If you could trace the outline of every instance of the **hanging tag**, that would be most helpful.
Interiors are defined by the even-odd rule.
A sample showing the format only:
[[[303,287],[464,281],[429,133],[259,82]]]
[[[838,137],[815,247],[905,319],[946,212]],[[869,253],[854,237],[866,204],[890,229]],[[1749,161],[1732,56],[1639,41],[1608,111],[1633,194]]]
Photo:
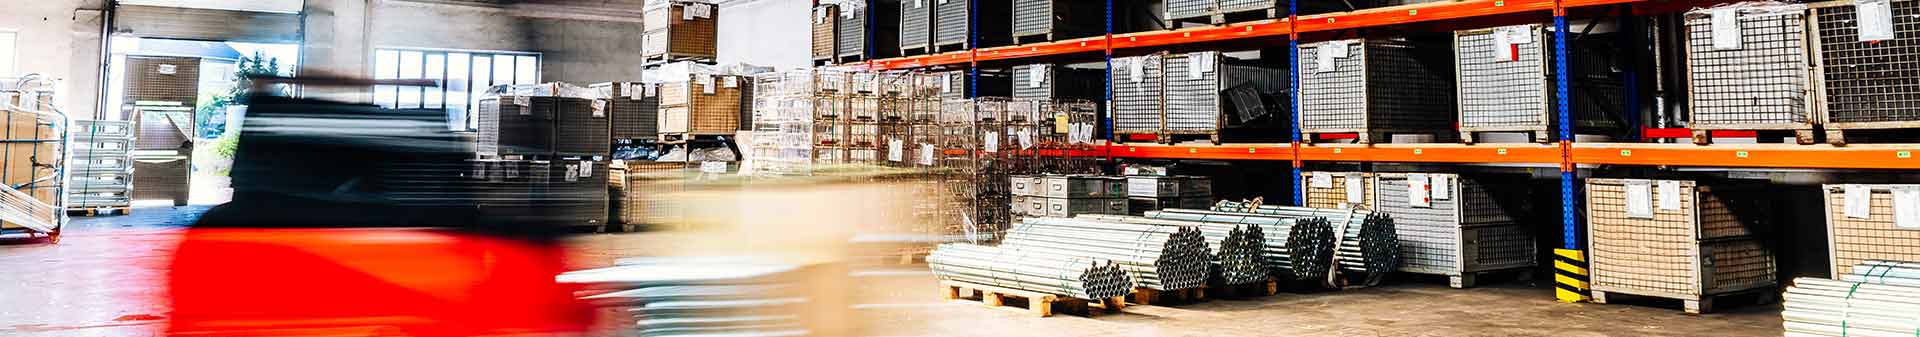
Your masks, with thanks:
[[[729,88],[737,88],[739,85],[737,77],[733,76],[724,76],[724,80],[723,83],[724,87]]]
[[[1128,74],[1131,81],[1137,83],[1142,81],[1144,76],[1144,57],[1127,58],[1128,64]]]
[[[1028,77],[1028,88],[1038,88],[1042,86],[1046,77],[1045,74],[1048,65],[1042,64],[1037,64],[1030,67]]]
[[[1310,174],[1309,183],[1311,188],[1332,188],[1333,184],[1332,175],[1326,172],[1313,172]]]
[[[1858,219],[1866,219],[1870,217],[1871,202],[1870,201],[1871,191],[1868,186],[1862,185],[1849,184],[1843,186],[1844,193],[1843,204],[1843,212],[1846,217]]]
[[[949,0],[939,0],[938,4],[943,5],[947,4]]]
[[[825,8],[816,8],[814,11],[813,20],[813,24],[818,25],[824,24],[825,20],[826,12]]]
[[[1639,218],[1650,219],[1654,217],[1651,190],[1651,182],[1644,180],[1629,180],[1624,183],[1625,201],[1625,209],[1627,217],[1632,218]]]
[[[1658,196],[1657,200],[1659,209],[1664,210],[1681,210],[1681,190],[1679,181],[1662,180],[1657,182],[1658,186]]]
[[[1052,133],[1057,134],[1067,134],[1075,124],[1072,124],[1069,119],[1069,115],[1065,113],[1056,113],[1053,117],[1053,129]]]
[[[1429,175],[1429,180],[1432,200],[1446,200],[1451,199],[1451,176],[1439,174]]]
[[[156,72],[160,74],[171,75],[177,74],[177,66],[169,64],[161,64],[156,67]]]
[[[716,93],[717,89],[715,85],[715,80],[713,75],[700,75],[700,84],[703,88],[703,93],[711,95]]]
[[[1534,30],[1530,27],[1526,26],[1521,26],[1519,27],[1514,27],[1508,30],[1507,29],[1508,41],[1513,44],[1529,44],[1533,43]]]
[[[624,91],[628,94],[630,100],[634,100],[638,101],[643,99],[643,94],[647,97],[652,95],[644,92],[650,92],[649,88],[644,88],[648,85],[636,83],[627,83],[628,88]]]
[[[941,93],[951,93],[952,89],[952,83],[954,80],[954,74],[950,73],[943,76],[941,80]]]
[[[1358,173],[1349,173],[1343,179],[1347,203],[1352,204],[1364,204],[1364,179],[1362,175]]]
[[[1317,66],[1317,71],[1323,72],[1334,71],[1337,67],[1336,59],[1345,57],[1348,52],[1346,44],[1342,41],[1331,41],[1319,46],[1316,55]]]
[[[697,8],[696,15],[697,18],[707,18],[712,16],[715,8],[708,4],[697,4],[696,7]]]
[[[859,10],[864,10],[864,8],[845,8],[840,12],[841,17],[849,19],[853,18],[855,14]]]
[[[607,102],[606,100],[598,99],[594,99],[592,103],[592,116],[597,118],[600,117],[605,117],[605,110]]]
[[[580,178],[577,164],[569,164],[565,166],[563,174],[565,182],[576,182]]]
[[[1741,49],[1742,39],[1742,33],[1738,18],[1739,13],[1737,8],[1718,8],[1711,11],[1712,46],[1717,50],[1730,50]]]
[[[655,97],[657,94],[657,86],[650,84],[642,84],[641,86],[645,97]]]
[[[889,140],[888,160],[894,162],[900,162],[904,160],[904,151],[903,147],[904,145],[902,140],[895,139],[893,140]]]
[[[934,159],[935,149],[932,144],[921,144],[920,155],[920,163],[926,166],[930,166],[934,165]]]
[[[1857,18],[1858,41],[1865,42],[1888,40],[1895,38],[1894,26],[1890,4],[1890,0],[1856,0],[1854,5]]]
[[[1000,136],[997,132],[992,132],[990,131],[985,133],[983,141],[984,145],[982,150],[989,153],[997,152]]]
[[[1187,59],[1188,65],[1188,74],[1190,79],[1202,79],[1204,71],[1204,60],[1202,56],[1206,53],[1196,53],[1194,54],[1190,54]]]
[[[916,9],[925,7],[924,6],[924,0],[915,0],[913,1],[914,7]]]
[[[1408,202],[1410,206],[1427,208],[1432,206],[1431,192],[1429,190],[1429,177],[1425,174],[1408,174],[1406,179],[1407,187]]]
[[[682,21],[691,21],[695,19],[694,7],[689,5],[690,6],[682,6]]]
[[[1895,227],[1903,229],[1920,229],[1920,187],[1914,186],[1893,186],[1892,191],[1892,202]]]
[[[1509,35],[1504,32],[1496,32],[1493,36],[1494,41],[1492,47],[1495,51],[1495,61],[1513,61],[1517,60],[1516,46],[1510,40]]]
[[[513,96],[513,104],[521,106],[530,106],[530,98],[526,96]]]
[[[582,161],[580,165],[579,164],[580,169],[579,176],[585,178],[591,178],[593,170],[593,161]]]
[[[1021,130],[1016,134],[1022,150],[1031,149],[1033,146],[1032,134],[1031,130]]]

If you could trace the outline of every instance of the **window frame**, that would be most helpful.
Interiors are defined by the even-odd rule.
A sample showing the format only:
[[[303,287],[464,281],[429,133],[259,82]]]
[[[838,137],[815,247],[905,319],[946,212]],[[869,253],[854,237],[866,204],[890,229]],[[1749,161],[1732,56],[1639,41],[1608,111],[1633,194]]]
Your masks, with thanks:
[[[503,84],[539,84],[544,70],[544,54],[539,52],[404,47],[382,46],[374,48],[371,54],[369,66],[372,77],[378,79],[411,79],[424,78],[440,81],[441,85],[434,87],[372,86],[372,102],[382,107],[400,109],[437,109],[448,113],[449,118],[457,117],[453,114],[457,108],[465,122],[464,131],[477,131],[478,122],[474,115],[480,94],[488,88]],[[519,68],[529,56],[532,60],[533,68],[531,74],[522,74]],[[383,56],[391,52],[393,62],[392,69],[385,69]],[[454,89],[456,80],[465,82],[465,91]],[[503,74],[494,65],[509,64],[508,72]],[[474,62],[478,59],[486,59],[484,69]],[[465,75],[455,75],[454,69],[464,70]],[[460,66],[452,65],[456,59],[464,61]],[[438,60],[438,69],[427,69]],[[412,64],[400,64],[404,61],[418,61]],[[434,74],[438,74],[438,78],[425,78]],[[409,53],[419,55],[415,60]]]

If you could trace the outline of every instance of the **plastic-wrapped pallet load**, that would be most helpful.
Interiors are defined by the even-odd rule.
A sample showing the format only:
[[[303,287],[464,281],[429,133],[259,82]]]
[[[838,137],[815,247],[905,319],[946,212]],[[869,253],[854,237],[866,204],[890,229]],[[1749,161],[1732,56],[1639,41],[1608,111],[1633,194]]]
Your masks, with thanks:
[[[1302,44],[1299,49],[1300,112],[1299,123],[1304,141],[1315,141],[1314,135],[1356,133],[1358,143],[1387,143],[1391,134],[1429,134],[1438,137],[1451,137],[1456,123],[1454,81],[1450,78],[1454,65],[1450,46],[1429,43],[1425,38],[1393,37],[1341,40]]]
[[[1813,25],[1817,46],[1822,110],[1820,122],[1830,143],[1845,144],[1845,129],[1920,129],[1920,116],[1912,112],[1920,109],[1920,87],[1914,84],[1920,77],[1920,34],[1920,0],[1861,0],[1857,1],[1832,1],[1813,4]]]
[[[1374,188],[1375,177],[1374,173],[1309,171],[1302,173],[1302,180],[1308,185],[1304,188],[1306,200],[1303,204],[1307,207],[1335,209],[1348,209],[1355,208],[1371,210],[1377,209],[1376,192]]]
[[[1061,40],[1097,35],[1104,33],[1105,7],[1099,2],[1064,0],[1013,0],[1012,21],[1012,37],[1015,44]]]
[[[1693,181],[1677,180],[1607,179],[1587,179],[1586,192],[1589,254],[1592,297],[1595,303],[1606,303],[1609,294],[1625,294],[1682,300],[1687,313],[1711,311],[1713,299],[1718,296],[1749,291],[1771,291],[1776,284],[1774,255],[1762,238],[1768,231],[1757,212],[1766,211],[1760,199],[1750,194],[1760,190],[1759,185],[1731,182],[1703,186]]]
[[[834,64],[834,58],[838,56],[838,50],[839,44],[836,40],[841,22],[841,7],[836,4],[820,4],[813,8],[810,19],[811,37],[811,55],[814,65]]]
[[[1379,211],[1393,215],[1402,257],[1398,271],[1449,276],[1451,286],[1457,288],[1473,287],[1478,273],[1529,268],[1536,265],[1534,235],[1520,221],[1531,209],[1525,177],[1499,176],[1467,176],[1439,173],[1378,173],[1376,184],[1379,196]]]
[[[642,55],[649,62],[660,63],[681,60],[713,60],[717,55],[717,34],[719,5],[702,1],[676,1],[652,1],[645,10],[643,25],[644,30]]]
[[[1851,268],[1856,264],[1871,260],[1920,261],[1920,185],[1902,184],[1831,184],[1822,186],[1826,199],[1829,256],[1832,260],[1832,272],[1835,277],[1857,272]]]
[[[1548,143],[1557,138],[1556,77],[1552,47],[1554,34],[1550,25],[1529,24],[1457,31],[1455,38],[1461,138],[1465,142],[1475,142],[1475,132],[1527,132],[1533,142]],[[1575,83],[1570,89],[1575,133],[1606,133],[1619,128],[1623,104],[1621,79],[1614,74],[1611,56],[1614,51],[1609,38],[1603,35],[1584,37],[1570,41],[1570,54],[1575,55],[1569,79]]]
[[[1011,41],[1011,25],[1007,22],[1012,16],[1011,2],[1007,0],[991,1],[956,0],[927,0],[934,3],[935,8],[933,48],[935,52],[947,52],[985,47],[1001,46]]]
[[[1810,44],[1806,30],[1806,5],[1771,2],[1750,2],[1725,5],[1691,11],[1685,14],[1687,72],[1690,124],[1696,143],[1710,143],[1710,130],[1795,130],[1797,142],[1804,144],[1813,142],[1812,133],[1814,102],[1811,92],[1815,84],[1808,59]]]
[[[913,56],[931,53],[933,46],[935,11],[935,6],[933,2],[942,0],[900,0],[898,41],[901,56]]]

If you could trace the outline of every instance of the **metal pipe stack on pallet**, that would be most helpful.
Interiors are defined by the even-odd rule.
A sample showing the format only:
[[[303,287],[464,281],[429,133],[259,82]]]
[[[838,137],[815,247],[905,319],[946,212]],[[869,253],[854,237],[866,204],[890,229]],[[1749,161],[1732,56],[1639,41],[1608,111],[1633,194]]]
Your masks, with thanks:
[[[1358,143],[1389,143],[1392,134],[1416,134],[1433,135],[1440,141],[1455,134],[1456,112],[1454,82],[1449,75],[1453,73],[1453,50],[1414,37],[1392,37],[1342,40],[1301,44],[1299,48],[1299,127],[1303,141],[1312,142],[1320,134],[1356,134]]]
[[[1201,231],[1209,247],[1214,267],[1212,284],[1236,285],[1251,284],[1270,280],[1269,268],[1266,264],[1266,256],[1265,235],[1261,226],[1248,224],[1131,216],[1113,215],[1081,215],[1076,218],[1120,223],[1143,224],[1196,228]]]
[[[1786,336],[1874,336],[1881,337],[1910,336],[1920,332],[1920,321],[1914,320],[1914,312],[1920,312],[1920,264],[1909,262],[1867,261],[1850,267],[1852,272],[1837,275],[1839,280],[1804,277],[1794,279],[1793,284],[1784,293],[1784,309],[1781,314]]]
[[[1557,139],[1556,76],[1552,47],[1554,34],[1550,25],[1530,24],[1456,31],[1454,38],[1460,136],[1463,142],[1473,143],[1478,132],[1525,132],[1532,142],[1547,143]],[[1622,126],[1624,110],[1622,80],[1613,74],[1611,37],[1581,34],[1569,42],[1570,55],[1579,55],[1572,60],[1569,79],[1575,83],[1569,89],[1574,132],[1606,134]]]
[[[1168,209],[1170,210],[1148,212],[1145,217],[1157,219],[1249,225],[1259,227],[1263,237],[1264,254],[1266,265],[1271,268],[1270,275],[1282,280],[1297,281],[1324,282],[1334,265],[1333,258],[1336,241],[1332,225],[1325,218],[1286,218],[1249,214],[1242,214],[1196,210]]]
[[[1714,183],[1709,188],[1692,180],[1587,179],[1586,185],[1589,253],[1592,296],[1594,303],[1605,303],[1609,293],[1667,298],[1682,300],[1688,313],[1711,311],[1713,299],[1718,296],[1749,291],[1771,291],[1776,284],[1774,254],[1761,237],[1768,229],[1751,212],[1763,211],[1765,206],[1750,194],[1760,190],[1757,184],[1735,183]]]
[[[1529,230],[1519,220],[1531,210],[1525,177],[1471,176],[1437,173],[1378,173],[1375,186],[1380,196],[1379,211],[1393,215],[1402,255],[1399,271],[1423,274],[1447,275],[1453,288],[1473,287],[1478,273],[1535,267],[1535,239]]]
[[[1724,7],[1695,10],[1684,14],[1685,46],[1689,128],[1694,130],[1693,141],[1702,145],[1711,141],[1709,130],[1795,130],[1798,143],[1812,144],[1816,99],[1812,93],[1816,84],[1808,54],[1813,44],[1808,40],[1806,6],[1801,4],[1777,3],[1743,3]],[[1735,24],[1729,25],[1714,23],[1725,20]]]
[[[1835,278],[1859,271],[1850,269],[1857,264],[1872,260],[1920,261],[1920,231],[1911,230],[1920,227],[1920,218],[1897,216],[1907,214],[1920,214],[1920,185],[1860,184],[1826,185],[1821,189],[1826,197],[1826,211],[1829,256],[1832,260],[1831,270]]]
[[[1139,215],[1145,212],[1170,208],[1205,209],[1213,204],[1211,178],[1200,176],[1127,176],[1126,181],[1126,195],[1128,199],[1129,214]]]
[[[1823,107],[1820,121],[1830,144],[1845,144],[1845,130],[1866,129],[1920,129],[1920,117],[1911,112],[1920,109],[1920,87],[1913,84],[1920,79],[1920,52],[1920,0],[1887,0],[1874,7],[1870,1],[1831,1],[1811,4],[1814,48],[1818,63],[1818,86]]]
[[[996,247],[956,243],[938,245],[926,259],[937,278],[983,285],[1017,289],[1072,297],[1089,300],[1101,300],[1123,296],[1133,291],[1134,285],[1127,272],[1111,261],[1080,255],[1072,255],[1023,249],[1004,245]]]
[[[1221,201],[1215,205],[1214,212],[1250,213],[1262,216],[1299,219],[1323,218],[1328,221],[1337,240],[1333,254],[1335,264],[1339,269],[1358,279],[1358,284],[1367,285],[1377,284],[1389,273],[1399,268],[1403,259],[1395,221],[1388,213],[1356,209],[1334,209],[1263,205],[1256,206],[1241,202]],[[1185,210],[1174,210],[1174,212],[1192,212]],[[1329,283],[1338,285],[1329,277]]]
[[[1203,234],[1195,228],[1117,223],[1085,219],[1063,218],[1036,218],[1027,220],[1009,231],[1001,246],[1026,251],[1072,256],[1083,256],[1112,261],[1131,274],[1137,287],[1163,291],[1178,290],[1202,287],[1207,283],[1210,261],[1208,247]]]

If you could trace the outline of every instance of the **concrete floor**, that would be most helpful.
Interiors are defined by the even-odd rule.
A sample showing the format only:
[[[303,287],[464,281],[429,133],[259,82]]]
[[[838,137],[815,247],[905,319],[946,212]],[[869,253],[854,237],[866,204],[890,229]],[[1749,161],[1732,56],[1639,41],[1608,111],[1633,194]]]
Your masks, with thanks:
[[[1680,314],[1677,302],[1653,300],[1626,304],[1562,304],[1552,301],[1550,288],[1511,282],[1464,290],[1446,288],[1443,281],[1419,281],[1357,290],[1238,299],[1220,299],[1170,306],[1131,306],[1122,312],[1087,317],[1068,315],[1040,318],[1021,312],[983,308],[977,302],[938,299],[936,281],[920,266],[878,266],[858,268],[852,280],[859,296],[855,309],[871,336],[1549,336],[1780,336],[1779,305],[1743,306],[1722,302],[1723,311],[1703,316]],[[0,322],[0,336],[153,336],[169,314],[162,284],[166,257],[171,253],[179,225],[190,222],[204,207],[138,209],[130,216],[78,218],[58,246],[17,235],[0,237]],[[688,241],[670,233],[584,235],[575,240],[577,262],[586,266],[610,264],[613,258],[666,250]]]

